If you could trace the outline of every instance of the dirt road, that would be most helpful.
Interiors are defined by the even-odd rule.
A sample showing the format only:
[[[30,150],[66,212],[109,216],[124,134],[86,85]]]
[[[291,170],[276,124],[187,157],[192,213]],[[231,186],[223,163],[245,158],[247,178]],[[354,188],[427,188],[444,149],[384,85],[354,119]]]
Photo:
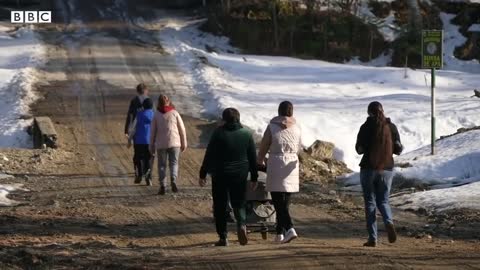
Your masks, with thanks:
[[[197,188],[197,175],[206,140],[215,124],[200,119],[202,102],[191,88],[183,84],[173,58],[163,51],[154,31],[138,27],[134,22],[139,13],[144,17],[152,16],[147,10],[125,4],[112,5],[110,1],[55,1],[59,25],[38,30],[47,46],[49,58],[41,75],[37,88],[44,98],[34,108],[35,115],[47,115],[52,117],[61,136],[59,155],[51,165],[49,172],[19,177],[9,181],[24,183],[30,192],[14,194],[16,199],[25,203],[17,207],[0,209],[0,258],[2,269],[258,269],[480,269],[480,246],[478,238],[469,233],[460,239],[439,235],[432,238],[411,232],[421,231],[428,221],[413,214],[398,212],[396,217],[401,236],[399,242],[393,245],[385,242],[385,231],[381,232],[381,245],[374,249],[361,247],[365,237],[362,208],[356,199],[325,200],[321,189],[312,185],[305,185],[302,194],[295,199],[293,209],[296,226],[301,237],[293,243],[281,246],[262,239],[260,235],[252,234],[250,244],[244,247],[237,245],[233,231],[230,236],[233,246],[226,248],[214,248],[212,243],[216,240],[211,215],[211,199],[209,188]],[[180,192],[176,195],[157,196],[158,182],[152,187],[134,185],[131,162],[132,150],[126,148],[123,133],[123,123],[127,106],[134,93],[133,88],[140,81],[152,86],[153,97],[162,92],[168,93],[184,116],[191,148],[181,157]]]

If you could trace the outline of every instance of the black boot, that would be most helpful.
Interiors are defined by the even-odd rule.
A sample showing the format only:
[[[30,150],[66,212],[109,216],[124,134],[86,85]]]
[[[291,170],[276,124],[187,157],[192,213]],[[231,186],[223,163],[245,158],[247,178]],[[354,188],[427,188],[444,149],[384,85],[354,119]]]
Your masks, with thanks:
[[[165,190],[166,192],[165,186],[161,186],[159,191],[158,194],[159,195],[165,195]]]
[[[177,193],[178,191],[178,190],[177,186],[175,182],[172,182],[171,184],[171,188],[173,193]]]
[[[134,182],[136,184],[137,184],[141,183],[142,179],[142,176],[136,176]]]
[[[245,225],[243,225],[239,227],[237,231],[237,234],[240,245],[246,245],[248,242],[247,229]]]
[[[152,179],[151,170],[150,170],[146,173],[145,177],[146,183],[147,186],[151,186],[153,185],[152,183]]]

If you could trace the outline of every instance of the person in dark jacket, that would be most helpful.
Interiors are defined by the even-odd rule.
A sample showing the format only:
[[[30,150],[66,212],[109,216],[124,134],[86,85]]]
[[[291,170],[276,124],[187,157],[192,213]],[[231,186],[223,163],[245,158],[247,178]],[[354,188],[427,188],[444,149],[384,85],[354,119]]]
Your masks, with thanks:
[[[256,153],[255,144],[251,133],[241,125],[239,111],[233,108],[228,108],[223,111],[222,118],[225,123],[214,131],[207,148],[200,172],[200,186],[205,186],[207,173],[211,175],[212,179],[212,195],[213,195],[216,229],[220,239],[215,245],[218,246],[228,246],[227,233],[227,222],[225,213],[229,197],[231,203],[237,224],[238,239],[241,245],[246,245],[248,241],[246,227],[246,194],[248,173],[250,172],[251,180],[251,188],[256,188],[258,176],[256,165]]]
[[[125,135],[129,141],[130,146],[130,141],[133,137],[135,132],[136,124],[135,120],[138,112],[143,110],[143,103],[146,98],[148,98],[148,91],[149,93],[148,87],[143,83],[141,83],[136,86],[137,96],[132,99],[129,106],[125,123],[124,132]],[[136,158],[139,156],[134,155],[133,161],[136,174],[135,175],[135,183],[140,183],[142,179],[142,176],[137,174],[138,168],[141,161]]]
[[[376,209],[378,208],[382,216],[388,235],[389,242],[394,243],[397,237],[393,220],[392,212],[389,203],[389,198],[393,175],[392,171],[394,166],[393,154],[399,155],[403,150],[399,134],[396,126],[392,123],[390,119],[385,117],[383,107],[379,102],[376,101],[369,104],[368,109],[368,117],[365,123],[361,127],[357,137],[356,148],[357,153],[363,155],[360,165],[361,169],[360,174],[360,179],[364,198],[367,227],[369,237],[364,246],[375,247],[377,243],[377,234]]]
[[[153,103],[150,98],[146,98],[143,102],[142,106],[143,110],[137,112],[136,119],[136,126],[135,133],[133,137],[134,145],[134,159],[139,161],[136,167],[136,175],[140,176],[140,181],[144,176],[146,181],[147,185],[152,185],[151,180],[151,160],[152,156],[150,152],[149,147],[151,128],[153,118],[154,114],[153,109]]]

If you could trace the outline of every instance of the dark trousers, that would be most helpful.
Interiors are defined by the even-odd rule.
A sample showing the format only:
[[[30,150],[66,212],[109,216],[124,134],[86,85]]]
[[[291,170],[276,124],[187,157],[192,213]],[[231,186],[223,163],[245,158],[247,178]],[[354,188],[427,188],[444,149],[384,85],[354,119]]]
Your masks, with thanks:
[[[276,213],[277,224],[276,229],[277,234],[283,234],[294,226],[289,212],[291,193],[283,192],[271,192],[272,201],[274,205]]]
[[[246,224],[246,198],[247,178],[247,174],[242,175],[234,175],[212,176],[212,193],[214,205],[214,212],[216,229],[217,233],[221,239],[226,239],[228,234],[227,229],[227,218],[225,212],[228,206],[229,198],[234,213],[237,224],[237,228]]]
[[[151,155],[149,149],[149,145],[147,144],[134,144],[134,155],[133,159],[135,170],[135,175],[138,177],[143,176],[151,169],[150,166]]]

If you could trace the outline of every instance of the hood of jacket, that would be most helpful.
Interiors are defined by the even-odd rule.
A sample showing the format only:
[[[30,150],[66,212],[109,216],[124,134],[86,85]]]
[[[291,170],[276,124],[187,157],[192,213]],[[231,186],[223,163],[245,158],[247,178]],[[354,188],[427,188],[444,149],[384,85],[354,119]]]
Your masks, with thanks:
[[[158,108],[159,112],[161,112],[163,114],[167,113],[171,111],[175,110],[175,107],[167,105],[168,106],[161,107],[163,108]]]
[[[239,123],[226,123],[222,125],[223,128],[230,131],[234,131],[242,128],[244,127]]]
[[[292,116],[293,117],[281,116],[275,116],[270,122],[271,124],[275,124],[278,125],[284,129],[289,128],[294,125],[296,124],[296,119]]]

